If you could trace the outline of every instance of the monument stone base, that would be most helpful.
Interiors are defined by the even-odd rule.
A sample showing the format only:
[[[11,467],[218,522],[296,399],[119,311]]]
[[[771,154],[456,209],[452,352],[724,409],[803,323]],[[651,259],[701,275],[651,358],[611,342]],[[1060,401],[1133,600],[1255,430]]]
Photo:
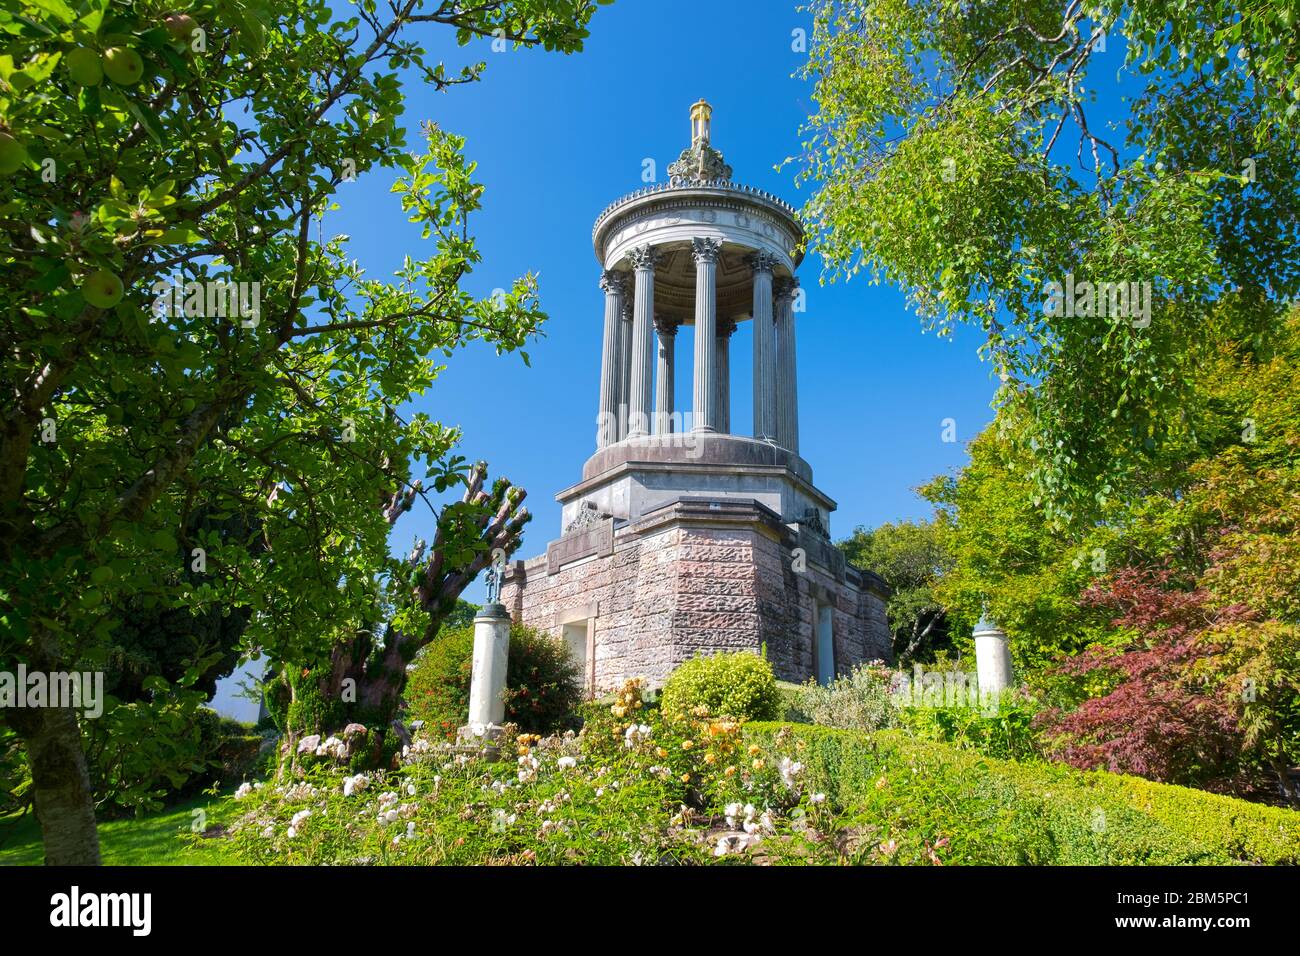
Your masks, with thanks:
[[[546,555],[507,564],[501,598],[514,619],[562,638],[581,667],[590,695],[617,689],[627,678],[642,677],[658,687],[678,664],[700,654],[740,650],[766,654],[779,680],[825,682],[868,660],[891,660],[891,639],[885,613],[888,588],[879,577],[849,566],[825,533],[827,518],[835,503],[812,487],[806,465],[791,453],[739,436],[713,435],[708,454],[690,458],[688,448],[650,450],[647,440],[619,443],[594,455],[580,484],[557,495],[569,519],[565,535],[549,544]]]

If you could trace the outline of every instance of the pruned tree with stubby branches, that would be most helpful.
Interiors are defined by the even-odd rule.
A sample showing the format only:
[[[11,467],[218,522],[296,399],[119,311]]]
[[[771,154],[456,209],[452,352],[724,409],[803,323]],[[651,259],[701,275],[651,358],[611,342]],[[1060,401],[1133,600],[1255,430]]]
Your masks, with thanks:
[[[354,765],[372,767],[380,764],[395,745],[406,742],[403,724],[395,720],[411,663],[419,651],[435,638],[466,587],[491,563],[500,567],[520,547],[522,530],[532,517],[522,505],[527,492],[500,477],[486,489],[487,465],[480,460],[465,477],[462,498],[439,510],[433,544],[420,540],[397,569],[390,586],[395,598],[393,613],[381,628],[359,628],[350,639],[335,643],[321,662],[289,662],[268,689],[284,708],[283,767],[295,765],[299,743],[304,736],[346,731],[348,725],[359,724],[367,729],[363,742],[355,743]],[[425,493],[419,480],[382,501],[382,514],[390,526]]]

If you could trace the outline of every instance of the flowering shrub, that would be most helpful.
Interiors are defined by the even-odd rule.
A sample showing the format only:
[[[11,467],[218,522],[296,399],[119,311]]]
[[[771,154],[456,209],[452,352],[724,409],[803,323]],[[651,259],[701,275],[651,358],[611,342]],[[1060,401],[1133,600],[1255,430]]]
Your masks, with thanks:
[[[662,691],[660,705],[665,714],[727,717],[739,720],[775,720],[782,715],[782,702],[770,664],[762,658],[748,652],[737,652],[698,657],[682,663],[671,674]]]
[[[582,732],[543,737],[506,728],[497,761],[480,751],[416,738],[394,771],[350,774],[327,761],[311,764],[302,778],[281,785],[245,784],[237,792],[224,836],[192,839],[196,849],[250,862],[304,864],[494,864],[853,863],[876,864],[1155,863],[1300,862],[1300,814],[1106,773],[1083,773],[1055,764],[1007,762],[889,731],[870,734],[827,728],[664,714],[643,700],[641,682],[630,681],[611,705],[593,709]]]
[[[545,733],[564,727],[582,700],[581,675],[562,644],[547,634],[518,624],[511,626],[505,697],[507,720],[526,732]],[[430,736],[450,741],[467,718],[472,667],[473,625],[442,634],[417,657],[405,690],[407,718],[422,721]]]
[[[324,763],[313,764],[301,779],[282,785],[245,785],[235,794],[239,812],[226,837],[238,858],[248,862],[308,864],[379,864],[392,863],[621,864],[800,859],[834,852],[825,833],[835,819],[824,795],[804,790],[801,764],[789,754],[758,756],[741,745],[738,722],[724,719],[665,716],[642,701],[640,681],[630,681],[610,707],[595,708],[582,732],[544,737],[510,728],[500,742],[501,760],[419,737],[402,754],[396,771],[349,775]]]
[[[809,722],[827,726],[861,730],[875,730],[890,726],[895,722],[895,708],[890,696],[891,670],[881,662],[875,661],[857,666],[849,675],[838,677],[824,687],[811,680],[792,693],[791,707],[797,717]]]

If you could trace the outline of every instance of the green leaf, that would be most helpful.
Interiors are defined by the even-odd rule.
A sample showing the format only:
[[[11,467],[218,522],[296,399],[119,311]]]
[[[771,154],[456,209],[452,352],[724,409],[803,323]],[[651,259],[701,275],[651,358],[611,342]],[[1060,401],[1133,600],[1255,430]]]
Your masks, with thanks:
[[[157,114],[150,109],[128,98],[126,102],[127,108],[142,126],[154,142],[159,145],[163,145],[166,133]]]
[[[160,236],[153,240],[153,244],[160,245],[185,244],[191,244],[203,241],[203,236],[189,226],[177,226],[166,229]]]

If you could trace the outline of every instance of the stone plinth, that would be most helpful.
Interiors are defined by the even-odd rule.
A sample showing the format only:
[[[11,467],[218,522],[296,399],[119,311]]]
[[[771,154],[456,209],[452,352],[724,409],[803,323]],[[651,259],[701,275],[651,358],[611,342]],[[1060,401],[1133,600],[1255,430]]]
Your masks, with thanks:
[[[973,631],[976,656],[978,685],[981,696],[996,696],[1013,686],[1013,672],[1007,636],[999,627],[982,618]]]
[[[743,650],[759,653],[764,645],[779,679],[801,682],[817,673],[814,622],[819,610],[830,614],[835,673],[846,673],[860,661],[889,658],[890,638],[884,610],[886,589],[881,580],[845,565],[842,555],[820,534],[805,527],[787,525],[777,513],[752,499],[716,499],[686,496],[678,498],[616,528],[612,554],[592,553],[549,572],[545,556],[508,565],[502,597],[517,619],[562,637],[580,608],[595,608],[591,690],[613,690],[629,677],[643,676],[659,686],[676,665],[700,653]]]
[[[474,620],[474,640],[468,722],[459,735],[463,738],[493,738],[499,733],[505,714],[503,695],[506,683],[511,618],[502,604],[488,604],[482,608]]]
[[[706,497],[723,501],[755,501],[779,516],[783,522],[826,526],[837,504],[813,486],[811,469],[798,455],[767,442],[730,434],[689,432],[622,441],[602,449],[585,462],[582,481],[556,494],[563,506],[562,527],[568,531],[597,516],[613,517],[617,521],[631,522],[682,497]]]

